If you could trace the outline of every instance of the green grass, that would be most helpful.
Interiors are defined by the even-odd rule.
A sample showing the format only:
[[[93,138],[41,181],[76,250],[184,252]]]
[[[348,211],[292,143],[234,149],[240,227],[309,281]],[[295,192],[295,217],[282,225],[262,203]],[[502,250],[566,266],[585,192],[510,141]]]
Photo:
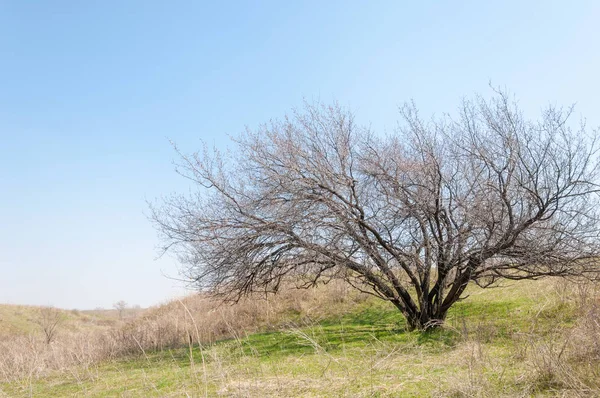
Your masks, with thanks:
[[[552,297],[547,284],[524,282],[500,289],[482,290],[471,287],[469,298],[458,303],[449,314],[446,328],[423,333],[405,331],[403,317],[387,303],[370,300],[358,304],[345,314],[312,322],[306,321],[284,330],[250,334],[202,347],[196,346],[138,355],[88,367],[81,367],[62,372],[56,372],[42,379],[0,384],[0,396],[16,396],[54,397],[63,396],[125,397],[208,396],[249,396],[256,397],[279,396],[336,397],[457,396],[552,396],[558,393],[550,383],[546,385],[531,378],[531,365],[526,362],[518,337],[530,332],[541,338],[549,331],[572,326],[575,319],[573,307]]]

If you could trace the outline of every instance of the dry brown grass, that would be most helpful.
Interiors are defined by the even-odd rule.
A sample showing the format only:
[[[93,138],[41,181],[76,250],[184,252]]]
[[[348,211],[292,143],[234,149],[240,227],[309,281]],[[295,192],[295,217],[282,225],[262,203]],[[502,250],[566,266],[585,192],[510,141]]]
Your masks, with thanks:
[[[600,285],[584,281],[572,282],[559,281],[556,285],[558,296],[565,304],[574,306],[577,317],[572,328],[556,329],[546,338],[531,338],[528,360],[534,370],[532,384],[536,388],[545,389],[550,388],[566,390],[570,391],[578,396],[600,396]]]
[[[145,351],[158,351],[195,344],[208,344],[220,339],[231,338],[239,339],[250,333],[260,330],[277,329],[291,322],[317,321],[321,318],[345,311],[353,303],[364,300],[364,296],[351,291],[342,283],[333,282],[327,286],[308,290],[284,289],[282,294],[275,296],[246,298],[232,306],[202,295],[194,295],[149,309],[137,318],[124,322],[118,322],[113,319],[97,322],[98,328],[70,330],[60,330],[52,344],[47,345],[41,332],[33,330],[28,334],[5,335],[0,342],[0,381],[29,380],[40,377],[51,371],[71,372],[75,369],[91,375],[94,364],[130,354],[145,355]]]
[[[512,337],[513,343],[502,346],[503,350],[507,349],[509,360],[499,360],[500,349],[494,350],[493,337],[498,328],[492,323],[475,325],[461,329],[462,341],[448,359],[451,364],[461,364],[466,373],[460,372],[447,380],[450,386],[439,390],[433,395],[443,397],[519,397],[542,396],[573,397],[600,397],[600,284],[581,280],[577,281],[555,280],[543,287],[535,294],[538,300],[537,309],[532,317],[530,329],[515,333]],[[574,317],[571,326],[565,327],[563,317]],[[519,388],[502,388],[517,384]],[[515,373],[519,363],[524,365]],[[495,386],[490,385],[493,374]]]
[[[331,341],[340,338],[318,321],[356,310],[356,302],[366,299],[341,285],[330,285],[313,290],[290,290],[269,299],[255,297],[230,306],[196,295],[150,309],[138,318],[104,330],[61,334],[53,344],[45,345],[36,335],[0,342],[0,379],[12,381],[13,390],[25,396],[55,396],[59,390],[48,385],[68,380],[78,394],[93,396],[120,395],[102,380],[109,378],[112,385],[122,383],[136,392],[129,396],[219,396],[246,397],[282,396],[415,396],[456,397],[521,397],[540,396],[589,397],[600,396],[600,292],[597,285],[581,282],[548,281],[540,283],[528,282],[508,290],[487,291],[481,295],[474,289],[470,310],[481,311],[482,316],[466,315],[446,325],[458,336],[452,345],[421,345],[419,334],[399,335],[398,339],[380,341],[373,335],[367,341],[342,344],[341,348],[330,350]],[[266,330],[281,330],[276,336],[287,336],[311,350],[285,354],[261,344],[265,338],[251,333]],[[506,295],[528,298],[512,312],[519,328],[506,328],[506,320],[489,316]],[[189,357],[170,359],[172,347],[189,347]],[[160,385],[165,378],[180,384],[168,387]],[[210,346],[206,343],[228,338],[230,342]],[[106,359],[125,358],[106,365]],[[42,383],[48,390],[36,390]],[[50,378],[38,379],[49,374]]]

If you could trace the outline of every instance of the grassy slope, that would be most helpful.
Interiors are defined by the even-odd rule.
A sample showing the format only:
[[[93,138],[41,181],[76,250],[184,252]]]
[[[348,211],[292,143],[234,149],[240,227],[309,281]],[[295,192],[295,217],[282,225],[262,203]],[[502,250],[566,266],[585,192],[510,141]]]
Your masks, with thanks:
[[[16,333],[25,334],[34,330],[37,326],[33,320],[36,314],[37,308],[35,307],[15,305],[0,304],[0,335],[14,334]]]
[[[532,373],[527,351],[530,338],[549,339],[553,331],[570,328],[575,320],[574,312],[569,304],[557,299],[549,283],[523,282],[500,289],[479,290],[472,287],[470,297],[455,306],[449,316],[446,329],[428,333],[406,332],[396,310],[385,303],[371,300],[359,304],[346,314],[274,332],[253,334],[217,343],[209,347],[197,347],[143,354],[86,368],[77,368],[42,379],[0,384],[0,395],[48,397],[63,396],[157,396],[247,396],[256,397],[279,396],[368,396],[550,396],[569,393],[564,386],[557,385]]]
[[[39,319],[39,307],[32,306],[5,304],[0,304],[0,337],[12,334],[21,334],[26,335],[32,333],[39,333],[40,328],[36,320]],[[116,311],[96,311],[60,310],[63,316],[62,330],[74,331],[89,330],[104,326],[113,326],[117,321],[118,316]]]

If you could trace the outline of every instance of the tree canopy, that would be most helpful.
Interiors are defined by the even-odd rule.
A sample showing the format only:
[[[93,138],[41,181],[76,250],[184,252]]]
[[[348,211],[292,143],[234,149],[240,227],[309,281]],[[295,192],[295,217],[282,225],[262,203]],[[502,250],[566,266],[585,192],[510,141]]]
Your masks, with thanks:
[[[336,104],[329,106],[307,104],[283,120],[274,121],[239,135],[229,153],[206,149],[188,156],[180,152],[179,173],[191,180],[196,188],[190,195],[175,195],[152,207],[152,219],[162,237],[165,250],[175,251],[184,265],[184,275],[198,287],[234,299],[255,291],[276,292],[286,279],[305,286],[340,277],[357,288],[391,302],[406,318],[410,328],[426,328],[442,324],[449,308],[460,299],[470,281],[485,287],[505,278],[514,280],[547,276],[591,276],[598,272],[599,239],[597,130],[590,130],[582,123],[574,127],[570,121],[573,108],[547,107],[537,120],[526,119],[514,100],[506,92],[496,91],[491,99],[477,97],[463,101],[456,115],[423,121],[413,103],[400,108],[401,121],[396,131],[384,137],[357,124],[352,113]]]

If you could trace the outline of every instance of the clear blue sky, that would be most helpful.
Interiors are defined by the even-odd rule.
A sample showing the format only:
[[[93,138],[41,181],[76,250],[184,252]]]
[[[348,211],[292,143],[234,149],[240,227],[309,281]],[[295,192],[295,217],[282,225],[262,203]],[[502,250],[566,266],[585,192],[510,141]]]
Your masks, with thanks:
[[[600,125],[600,1],[530,1],[412,2],[390,1],[265,2],[39,1],[0,1],[0,302],[54,305],[67,308],[109,307],[119,299],[146,307],[182,293],[182,287],[162,274],[177,276],[177,263],[168,257],[155,261],[157,237],[146,217],[146,201],[187,187],[173,171],[174,156],[168,138],[190,152],[200,147],[200,139],[225,147],[228,135],[282,115],[304,99],[337,100],[355,111],[359,120],[382,132],[394,128],[398,105],[412,97],[426,114],[454,111],[462,96],[487,91],[488,80],[511,89],[532,116],[547,103],[577,104],[577,109],[591,124]]]

